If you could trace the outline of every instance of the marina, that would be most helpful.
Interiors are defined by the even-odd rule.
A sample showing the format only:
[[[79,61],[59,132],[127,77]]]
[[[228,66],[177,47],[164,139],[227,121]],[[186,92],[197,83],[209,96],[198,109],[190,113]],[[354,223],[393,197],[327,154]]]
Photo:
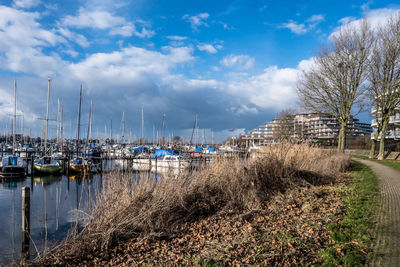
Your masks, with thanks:
[[[93,142],[89,149],[79,149],[78,158],[76,155],[75,140],[66,141],[64,146],[58,146],[54,143],[49,143],[52,152],[43,157],[44,149],[38,144],[18,144],[14,152],[6,147],[11,147],[4,142],[1,146],[0,155],[4,162],[10,161],[10,157],[19,160],[22,170],[20,174],[14,177],[4,176],[0,179],[0,215],[3,219],[0,223],[0,236],[2,236],[0,243],[0,263],[18,262],[21,258],[34,258],[64,239],[72,232],[78,230],[84,224],[80,224],[84,216],[101,192],[104,179],[114,179],[119,176],[128,175],[134,181],[140,177],[162,181],[163,177],[172,177],[179,178],[179,176],[210,164],[216,157],[248,156],[239,150],[235,152],[225,152],[214,150],[210,155],[209,150],[187,146],[175,146],[175,149],[158,147],[147,145],[136,146],[127,144],[106,145]],[[29,195],[28,214],[24,215],[24,192],[27,188]],[[26,221],[23,216],[28,216],[29,220],[27,234],[22,230]],[[82,170],[73,167],[81,159]]]

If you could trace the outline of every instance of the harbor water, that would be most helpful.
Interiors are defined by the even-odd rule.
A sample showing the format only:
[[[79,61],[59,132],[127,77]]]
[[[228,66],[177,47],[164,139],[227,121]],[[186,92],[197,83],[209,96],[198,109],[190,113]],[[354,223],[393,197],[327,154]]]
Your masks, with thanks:
[[[0,182],[0,265],[14,262],[18,262],[21,258],[22,244],[22,214],[21,191],[23,187],[30,187],[30,234],[29,257],[34,258],[38,253],[42,254],[45,249],[53,246],[62,240],[73,230],[79,227],[78,219],[90,208],[97,193],[101,192],[102,177],[99,173],[91,176],[82,178],[78,176],[36,176],[19,179],[1,180]]]

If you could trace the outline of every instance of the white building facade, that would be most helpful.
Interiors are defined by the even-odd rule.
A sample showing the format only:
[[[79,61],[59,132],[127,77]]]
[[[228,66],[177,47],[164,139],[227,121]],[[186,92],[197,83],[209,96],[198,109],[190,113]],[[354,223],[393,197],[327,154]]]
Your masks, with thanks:
[[[292,140],[298,141],[321,142],[325,141],[330,142],[334,142],[339,133],[340,125],[336,118],[327,114],[313,113],[299,113],[297,114],[290,115],[289,123],[291,123],[293,131],[290,138]],[[278,142],[274,134],[279,124],[279,119],[277,118],[260,126],[241,136],[241,139],[246,141],[246,147],[257,145],[258,146]],[[361,123],[358,119],[351,117],[347,126],[346,135],[351,136],[370,136],[372,129],[371,125],[367,123]]]
[[[390,116],[385,138],[389,141],[399,141],[400,139],[400,106],[398,106],[395,110],[393,115]],[[377,124],[375,119],[371,120],[371,125],[376,132],[377,126]],[[374,117],[376,113],[376,111],[373,107],[372,112],[371,112]],[[373,138],[373,134],[372,133],[371,138]],[[381,138],[379,135],[378,140]]]

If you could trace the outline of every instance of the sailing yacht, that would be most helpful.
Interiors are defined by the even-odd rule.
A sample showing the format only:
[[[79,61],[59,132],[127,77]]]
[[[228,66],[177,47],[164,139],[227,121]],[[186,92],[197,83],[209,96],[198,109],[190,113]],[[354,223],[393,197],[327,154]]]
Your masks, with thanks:
[[[53,174],[60,173],[62,168],[62,167],[60,163],[55,157],[45,156],[43,157],[38,159],[34,161],[33,168],[34,166],[34,171],[39,172],[45,174]],[[50,95],[50,77],[48,80],[48,89],[47,100],[46,111],[46,115],[45,122],[46,120],[45,133],[44,148],[45,154],[47,150],[47,146],[48,124],[49,107]]]
[[[34,168],[36,172],[38,172],[46,174],[56,174],[61,172],[62,168],[62,166],[58,160],[53,157],[48,156],[44,156],[46,157],[43,157],[34,161]]]
[[[12,155],[8,155],[2,158],[1,162],[0,163],[0,176],[9,178],[14,177],[22,177],[26,175],[26,163],[22,158],[15,155],[16,145],[16,80],[14,80],[14,109],[13,132],[13,144]]]
[[[69,168],[72,172],[85,173],[91,172],[93,165],[91,160],[85,160],[84,158],[80,157],[79,158],[80,139],[79,141],[80,133],[80,121],[81,111],[82,91],[82,84],[80,87],[80,94],[78,110],[78,124],[77,135],[76,150],[76,154],[75,158],[72,159],[70,163]]]
[[[138,157],[133,159],[132,164],[132,169],[140,171],[148,171],[150,170],[154,172],[167,173],[171,172],[175,174],[186,169],[190,166],[190,162],[184,158],[176,152],[169,149],[157,149],[154,153],[151,159],[147,158],[140,158]]]

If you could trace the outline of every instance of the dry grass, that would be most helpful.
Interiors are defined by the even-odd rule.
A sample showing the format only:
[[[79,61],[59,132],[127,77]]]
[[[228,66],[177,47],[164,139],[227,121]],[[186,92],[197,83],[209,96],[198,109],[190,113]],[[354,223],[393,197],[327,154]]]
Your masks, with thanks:
[[[37,260],[34,264],[71,264],[75,263],[91,254],[104,254],[107,258],[107,250],[111,249],[119,243],[138,237],[147,237],[168,238],[171,230],[177,226],[207,217],[222,211],[232,210],[245,212],[262,208],[266,201],[275,195],[295,186],[307,186],[328,183],[339,173],[349,168],[350,162],[349,156],[330,150],[324,150],[304,145],[281,144],[263,149],[257,156],[247,160],[235,158],[218,158],[211,164],[191,174],[185,174],[176,179],[171,177],[161,182],[143,178],[133,181],[132,175],[112,174],[104,180],[102,193],[98,195],[97,200],[84,228],[79,234],[57,247],[53,252],[41,259]]]

